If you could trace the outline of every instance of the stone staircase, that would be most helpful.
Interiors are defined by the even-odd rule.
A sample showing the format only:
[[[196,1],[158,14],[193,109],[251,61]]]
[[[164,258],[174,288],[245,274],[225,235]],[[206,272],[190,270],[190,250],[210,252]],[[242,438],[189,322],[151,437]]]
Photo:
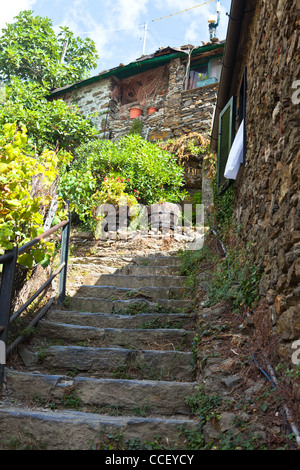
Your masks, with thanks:
[[[108,254],[103,253],[98,256],[71,258],[68,274],[68,295],[63,308],[55,304],[40,322],[31,340],[19,347],[18,354],[6,369],[5,393],[0,405],[0,426],[1,448],[9,448],[11,442],[18,442],[19,446],[30,445],[36,449],[60,449],[67,450],[102,449],[109,444],[111,449],[119,448],[121,438],[125,447],[156,441],[164,449],[186,449],[185,433],[179,431],[196,429],[198,423],[191,415],[185,399],[194,393],[196,385],[194,379],[192,346],[194,337],[195,318],[191,311],[190,301],[185,298],[184,277],[178,275],[178,259],[173,252],[149,252],[141,256],[130,256],[130,250],[120,255],[113,247]]]

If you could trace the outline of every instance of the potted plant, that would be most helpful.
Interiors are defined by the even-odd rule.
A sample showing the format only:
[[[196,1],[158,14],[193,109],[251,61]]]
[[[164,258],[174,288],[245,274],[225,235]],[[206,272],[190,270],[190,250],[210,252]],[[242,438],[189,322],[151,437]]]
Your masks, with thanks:
[[[131,108],[130,109],[129,111],[130,119],[135,119],[141,116],[143,112],[143,108],[142,108],[139,106],[135,106]]]
[[[148,115],[152,114],[153,113],[158,111],[158,108],[157,107],[153,105],[149,105],[148,109],[147,110]]]

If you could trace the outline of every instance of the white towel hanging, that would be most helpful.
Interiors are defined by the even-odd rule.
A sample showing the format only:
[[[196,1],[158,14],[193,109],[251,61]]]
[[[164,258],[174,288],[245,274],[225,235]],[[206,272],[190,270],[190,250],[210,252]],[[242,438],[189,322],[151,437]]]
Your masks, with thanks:
[[[237,174],[240,166],[243,162],[243,156],[244,134],[244,119],[240,125],[240,126],[236,135],[230,151],[225,169],[224,177],[228,179],[236,179]]]

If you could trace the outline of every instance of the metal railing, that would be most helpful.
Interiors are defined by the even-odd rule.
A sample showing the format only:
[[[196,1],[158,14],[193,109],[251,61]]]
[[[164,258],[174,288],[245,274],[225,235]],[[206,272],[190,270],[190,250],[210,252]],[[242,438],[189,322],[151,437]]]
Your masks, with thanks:
[[[7,337],[10,324],[20,316],[31,304],[51,283],[55,277],[59,274],[59,278],[57,299],[60,304],[64,302],[66,295],[66,284],[69,244],[70,229],[70,214],[68,219],[56,225],[37,237],[27,243],[21,247],[16,246],[11,250],[7,250],[3,256],[0,256],[0,264],[3,264],[0,289],[0,346],[4,345],[5,359],[0,365],[0,388],[4,378],[4,369],[7,355],[23,340],[23,335],[19,336],[6,350]],[[49,238],[49,237],[62,228],[61,238],[60,261],[60,266],[36,292],[14,313],[11,315],[13,288],[16,264],[19,256],[25,253],[31,248],[42,240]],[[34,320],[30,323],[29,327],[35,326],[40,319],[49,309],[56,297],[54,295],[43,308]]]

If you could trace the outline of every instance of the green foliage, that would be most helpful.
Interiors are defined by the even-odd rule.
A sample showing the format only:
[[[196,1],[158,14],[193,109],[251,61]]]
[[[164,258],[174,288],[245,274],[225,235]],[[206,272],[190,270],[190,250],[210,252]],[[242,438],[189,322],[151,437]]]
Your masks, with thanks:
[[[254,307],[259,298],[258,287],[262,272],[259,265],[255,264],[253,258],[250,246],[246,248],[242,248],[238,246],[230,248],[226,257],[218,260],[215,269],[212,274],[208,295],[209,299],[208,304],[213,305],[223,300],[231,301],[234,310],[240,310],[243,306]]]
[[[202,191],[198,191],[192,195],[191,202],[193,204],[201,204],[202,202]]]
[[[33,11],[26,10],[21,12],[14,18],[14,22],[6,25],[0,38],[0,74],[4,80],[9,81],[13,76],[17,76],[24,80],[32,80],[41,84],[49,89],[62,86],[86,78],[90,69],[96,68],[97,51],[94,43],[90,38],[82,39],[76,36],[66,27],[60,27],[60,32],[56,35],[52,27],[52,22],[48,17],[33,16]],[[65,42],[67,44],[67,48],[64,60],[61,60]]]
[[[71,152],[82,142],[86,142],[94,138],[98,133],[89,120],[83,117],[76,106],[68,104],[62,100],[47,101],[46,97],[48,93],[45,89],[37,83],[31,82],[24,82],[18,78],[13,78],[8,86],[6,85],[5,101],[0,102],[0,125],[11,122],[17,122],[26,125],[28,136],[28,149],[40,153],[46,148],[53,150],[65,150]]]
[[[234,206],[234,201],[235,195],[234,191],[234,187],[232,184],[226,191],[226,192],[220,195],[218,192],[216,184],[216,177],[213,181],[213,196],[214,210],[211,218],[211,222],[214,227],[220,231],[224,229],[225,231],[227,225],[232,218]]]
[[[232,228],[227,225],[228,232],[224,229],[227,239],[227,257],[221,257],[212,251],[212,243],[207,238],[202,249],[198,250],[188,250],[179,252],[181,263],[179,269],[179,274],[186,276],[186,283],[194,292],[200,281],[199,275],[205,272],[209,267],[209,282],[207,294],[207,305],[214,305],[219,302],[224,301],[230,301],[234,311],[238,311],[245,306],[250,307],[254,307],[257,303],[259,299],[259,284],[262,274],[260,265],[255,262],[250,243],[245,249],[238,239],[238,227]]]
[[[165,201],[172,202],[177,202],[185,197],[185,192],[181,189],[184,184],[184,170],[176,162],[176,158],[164,151],[158,146],[142,139],[140,135],[135,134],[123,138],[116,142],[105,140],[97,140],[82,145],[76,149],[70,171],[64,174],[61,179],[60,195],[70,201],[71,210],[77,213],[81,220],[93,229],[95,228],[95,221],[94,216],[96,207],[105,202],[116,204],[125,196],[128,198],[129,206],[135,202],[134,198],[141,204],[148,205]]]
[[[201,271],[201,267],[202,263],[208,264],[207,263],[211,264],[214,259],[213,255],[209,248],[205,245],[199,250],[191,250],[179,251],[179,256],[181,261],[179,269],[179,275],[186,276],[186,282],[187,286],[193,288],[197,287],[198,281],[198,275]]]
[[[202,386],[197,387],[197,392],[193,395],[187,396],[185,400],[186,404],[190,407],[193,414],[199,417],[199,422],[201,425],[205,424],[208,420],[218,419],[218,415],[222,402],[222,398],[217,395],[208,395],[204,388],[203,384]]]
[[[83,404],[83,402],[81,398],[78,394],[76,390],[71,387],[67,389],[62,399],[64,406],[78,410],[80,409],[80,408]]]
[[[130,206],[137,204],[137,199],[132,195],[126,194],[125,190],[126,186],[125,179],[121,177],[111,177],[109,178],[104,178],[100,190],[96,192],[95,197],[96,201],[98,197],[98,199],[100,204],[108,204],[119,205],[126,204]],[[138,198],[138,191],[137,196]]]
[[[43,188],[49,188],[58,175],[58,156],[54,152],[45,150],[37,159],[26,153],[27,136],[25,127],[18,128],[15,124],[5,124],[0,133],[0,251],[12,249],[15,244],[22,246],[43,232],[43,217],[40,209],[41,205],[45,205],[46,201],[41,197],[34,194],[32,188],[32,183],[34,179],[38,178]],[[35,263],[40,263],[53,251],[54,247],[51,243],[43,243],[34,246],[31,252],[21,255],[18,259],[19,263],[31,268]]]
[[[136,134],[137,134],[141,135],[144,124],[143,123],[140,119],[133,119],[129,133],[129,135]]]

